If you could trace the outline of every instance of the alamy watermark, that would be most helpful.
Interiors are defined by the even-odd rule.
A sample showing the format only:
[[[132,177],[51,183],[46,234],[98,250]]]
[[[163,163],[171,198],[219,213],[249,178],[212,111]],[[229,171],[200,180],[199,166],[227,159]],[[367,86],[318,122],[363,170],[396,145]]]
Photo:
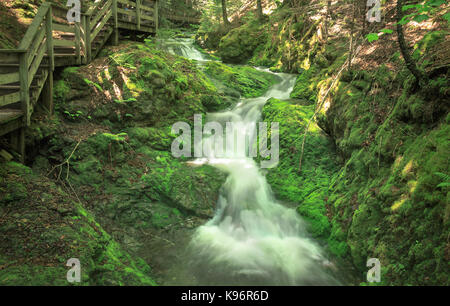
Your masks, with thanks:
[[[81,0],[68,0],[66,6],[71,7],[68,11],[66,16],[69,23],[79,23],[81,20]]]
[[[371,23],[376,22],[381,22],[381,0],[368,0],[366,6],[371,8],[367,11],[367,21]]]
[[[367,273],[367,281],[371,283],[376,282],[381,282],[381,264],[379,259],[377,258],[371,258],[369,259],[368,260],[366,266],[370,268],[368,272]]]
[[[81,282],[81,264],[79,259],[77,258],[72,258],[67,261],[66,266],[71,267],[68,271],[66,275],[66,278],[69,283],[73,283],[77,282],[77,283]]]
[[[202,115],[194,115],[194,134],[192,138],[191,127],[187,122],[177,122],[172,127],[172,134],[179,135],[173,142],[171,148],[172,155],[177,158],[183,157],[210,158],[235,158],[250,157],[254,158],[260,156],[261,158],[261,168],[273,168],[279,163],[279,123],[275,122],[271,123],[270,136],[270,147],[268,140],[268,122],[253,123],[237,122],[227,122],[223,125],[218,122],[208,122],[203,126],[202,119]]]

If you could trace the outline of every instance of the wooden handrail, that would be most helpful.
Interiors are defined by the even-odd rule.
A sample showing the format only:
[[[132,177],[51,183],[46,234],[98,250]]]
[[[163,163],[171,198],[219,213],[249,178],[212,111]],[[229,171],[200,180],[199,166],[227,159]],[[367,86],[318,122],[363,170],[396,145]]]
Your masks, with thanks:
[[[100,32],[112,19],[114,35],[114,42],[118,42],[117,35],[119,27],[132,28],[134,27],[118,19],[118,14],[125,14],[136,19],[131,21],[137,31],[149,26],[149,22],[153,22],[156,31],[158,27],[159,0],[153,1],[154,7],[150,7],[144,0],[96,0],[85,13],[81,13],[81,22],[71,27],[69,22],[62,20],[64,13],[69,11],[69,8],[47,2],[42,4],[26,32],[17,49],[0,49],[0,54],[11,54],[13,59],[13,54],[18,54],[19,66],[20,98],[26,126],[30,124],[31,109],[29,89],[44,58],[48,59],[48,67],[50,72],[54,70],[55,65],[54,46],[73,46],[75,51],[76,64],[91,62],[92,56],[92,45]],[[65,39],[59,39],[54,43],[54,31],[65,33],[74,33],[75,40]],[[128,11],[123,9],[129,7]]]
[[[70,54],[75,60],[66,63],[88,64],[99,51],[111,34],[111,29],[114,34],[113,39],[114,44],[118,44],[118,32],[119,28],[135,30],[158,31],[159,0],[153,1],[154,6],[150,7],[144,0],[96,0],[85,13],[81,12],[81,21],[74,24],[66,21],[66,15],[70,8],[48,2],[42,4],[26,32],[17,49],[0,49],[1,60],[5,66],[14,67],[18,66],[18,71],[0,74],[0,84],[9,84],[19,82],[21,90],[0,96],[0,107],[21,102],[21,108],[13,124],[2,130],[3,134],[20,129],[20,151],[23,159],[25,154],[24,127],[29,126],[34,105],[40,95],[44,96],[42,100],[46,108],[51,112],[53,108],[52,104],[53,72],[55,65],[55,47],[74,47],[74,54]],[[97,38],[102,30],[112,22],[112,28],[108,27],[101,39]],[[119,14],[129,16],[136,20],[119,20]],[[93,54],[93,45],[98,46]],[[35,77],[40,68],[39,78]],[[38,88],[36,92],[29,92]],[[54,40],[58,35],[60,39]],[[44,60],[48,61],[43,64]]]
[[[87,10],[86,14],[87,16],[91,16],[98,7],[103,0],[95,0],[93,5]]]
[[[47,2],[46,2],[42,4],[37,13],[31,24],[28,28],[20,44],[18,49],[24,49],[28,50],[34,38],[46,15],[51,6],[51,4]]]
[[[25,49],[0,49],[0,53],[25,53],[29,50]]]

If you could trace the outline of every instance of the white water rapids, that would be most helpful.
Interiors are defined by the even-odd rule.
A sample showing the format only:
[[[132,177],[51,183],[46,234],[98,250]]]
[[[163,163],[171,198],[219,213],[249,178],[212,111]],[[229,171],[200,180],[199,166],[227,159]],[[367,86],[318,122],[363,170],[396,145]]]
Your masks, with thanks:
[[[220,158],[215,158],[213,144],[207,144],[211,137],[203,140],[204,145],[211,147],[212,153],[209,158],[196,160],[196,163],[206,163],[225,171],[228,175],[217,204],[217,208],[214,218],[204,225],[198,228],[189,246],[191,256],[185,260],[197,279],[199,285],[334,285],[339,283],[326,272],[325,266],[329,264],[320,247],[307,233],[305,223],[294,209],[287,208],[276,201],[262,171],[253,159],[247,156],[245,149]],[[295,75],[278,74],[281,81],[275,85],[262,97],[251,99],[243,99],[231,110],[207,115],[207,120],[221,123],[232,122],[240,126],[239,137],[245,137],[245,132],[253,136],[256,132],[256,123],[261,121],[262,108],[269,98],[288,99],[295,83]],[[205,57],[193,46],[192,40],[185,39],[177,42],[171,41],[172,51],[188,58],[205,61]]]

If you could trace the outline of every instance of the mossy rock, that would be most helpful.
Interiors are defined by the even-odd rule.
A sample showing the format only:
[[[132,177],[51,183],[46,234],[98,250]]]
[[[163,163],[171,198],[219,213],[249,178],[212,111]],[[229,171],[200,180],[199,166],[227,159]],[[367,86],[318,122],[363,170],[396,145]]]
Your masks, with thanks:
[[[221,40],[219,46],[218,53],[222,60],[227,63],[242,64],[251,58],[258,47],[266,42],[267,38],[267,34],[266,25],[262,25],[257,21],[255,20],[244,25],[238,28],[233,29],[225,36]]]

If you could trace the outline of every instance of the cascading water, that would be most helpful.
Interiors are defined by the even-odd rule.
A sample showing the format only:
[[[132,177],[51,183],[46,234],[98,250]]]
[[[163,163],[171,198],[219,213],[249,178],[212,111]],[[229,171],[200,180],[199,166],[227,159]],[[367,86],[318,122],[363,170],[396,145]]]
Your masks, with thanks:
[[[161,47],[171,53],[188,58],[194,60],[202,61],[207,60],[205,56],[198,50],[194,46],[194,40],[190,38],[179,38],[175,39],[166,39],[158,41],[162,45]]]
[[[198,285],[334,285],[339,283],[325,271],[324,266],[328,264],[319,245],[310,238],[306,230],[306,224],[294,209],[286,208],[276,201],[266,180],[256,162],[247,153],[246,148],[219,157],[215,155],[214,137],[203,139],[203,146],[209,148],[209,156],[193,163],[202,164],[207,163],[223,170],[229,174],[220,194],[215,217],[206,224],[197,229],[189,246],[190,254],[188,264],[196,278]],[[279,73],[281,82],[273,86],[264,96],[253,99],[242,99],[234,109],[207,115],[207,121],[219,122],[224,126],[226,122],[232,122],[237,128],[238,137],[256,136],[256,123],[260,121],[263,106],[269,98],[288,99],[295,83],[295,76]],[[192,43],[182,39],[181,43],[185,56],[192,59],[205,60],[202,54],[194,48]],[[196,59],[199,52],[201,57]]]

